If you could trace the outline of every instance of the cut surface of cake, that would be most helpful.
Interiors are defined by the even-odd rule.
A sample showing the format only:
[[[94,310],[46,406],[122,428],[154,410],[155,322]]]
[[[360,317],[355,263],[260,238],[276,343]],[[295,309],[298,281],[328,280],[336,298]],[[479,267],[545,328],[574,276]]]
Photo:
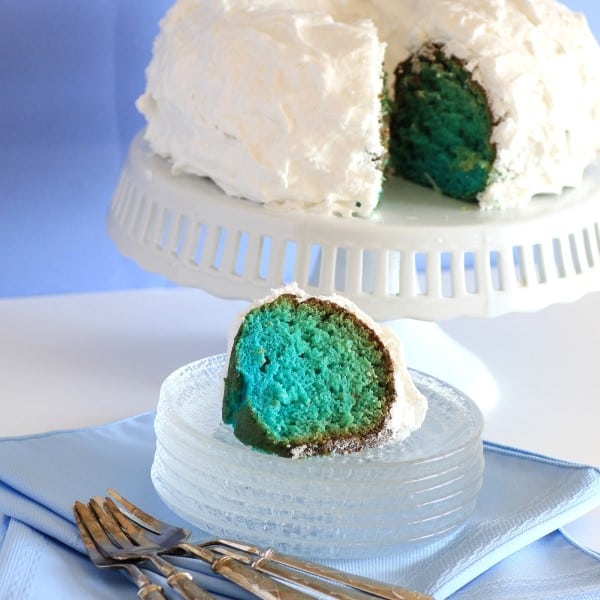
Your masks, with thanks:
[[[600,49],[584,17],[553,0],[256,0],[177,0],[164,18],[147,71],[147,87],[137,106],[147,119],[146,138],[154,152],[171,160],[173,170],[211,177],[227,194],[293,210],[327,214],[367,216],[376,208],[386,176],[399,174],[454,198],[477,200],[483,209],[525,206],[535,194],[554,194],[581,183],[585,167],[600,155]]]
[[[275,291],[269,296],[255,303],[243,316],[232,332],[224,386],[222,415],[224,422],[232,425],[237,439],[256,449],[280,455],[297,457],[333,453],[346,453],[381,444],[392,439],[404,439],[422,424],[427,408],[427,401],[415,386],[405,365],[401,343],[394,333],[376,323],[346,299],[339,296],[317,297],[307,294],[292,284]]]
[[[496,157],[495,145],[491,141],[493,124],[484,89],[472,79],[468,72],[458,60],[445,55],[442,47],[430,45],[422,48],[396,69],[395,88],[395,109],[392,114],[390,152],[392,170],[422,185],[433,187],[452,197],[460,199],[473,199],[486,188]]]

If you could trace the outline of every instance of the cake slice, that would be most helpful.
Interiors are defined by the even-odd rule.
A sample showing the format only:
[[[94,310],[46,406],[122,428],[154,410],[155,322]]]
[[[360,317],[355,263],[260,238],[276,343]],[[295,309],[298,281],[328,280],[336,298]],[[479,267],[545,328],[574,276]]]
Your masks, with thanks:
[[[243,316],[231,342],[223,398],[223,421],[233,426],[236,437],[245,444],[270,453],[294,457],[333,453],[346,453],[381,444],[389,440],[406,438],[422,424],[427,408],[427,401],[414,385],[405,366],[401,344],[393,332],[379,325],[346,299],[339,297],[313,297],[292,284],[255,303]]]

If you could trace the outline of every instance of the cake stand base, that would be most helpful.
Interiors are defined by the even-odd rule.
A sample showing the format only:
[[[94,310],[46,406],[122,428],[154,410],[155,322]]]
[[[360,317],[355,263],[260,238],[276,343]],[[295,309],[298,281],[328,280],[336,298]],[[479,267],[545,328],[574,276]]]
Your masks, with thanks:
[[[442,380],[459,389],[473,400],[484,414],[492,409],[497,399],[497,383],[485,363],[467,349],[454,340],[435,323],[410,319],[398,319],[383,323],[395,332],[402,341],[408,366],[416,370],[429,374]]]

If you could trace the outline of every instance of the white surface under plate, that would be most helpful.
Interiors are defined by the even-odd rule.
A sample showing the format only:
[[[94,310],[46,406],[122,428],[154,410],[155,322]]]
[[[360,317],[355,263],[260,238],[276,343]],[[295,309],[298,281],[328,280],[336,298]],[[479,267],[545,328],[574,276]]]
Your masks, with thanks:
[[[427,397],[430,407],[423,427],[406,440],[348,455],[334,455],[296,460],[258,452],[240,443],[221,419],[221,385],[225,356],[218,355],[185,366],[171,374],[163,383],[156,418],[157,448],[152,470],[152,480],[160,496],[176,512],[211,535],[253,539],[257,543],[302,555],[349,557],[396,550],[403,545],[440,541],[456,532],[472,512],[481,486],[484,466],[481,436],[484,418],[473,402],[455,389],[436,379],[418,372],[411,372],[416,384]]]
[[[527,207],[503,211],[480,211],[476,205],[453,200],[399,178],[390,178],[376,213],[369,219],[327,217],[288,211],[227,196],[208,179],[192,176],[172,176],[169,162],[151,153],[140,132],[133,142],[108,214],[108,230],[121,252],[137,261],[145,269],[160,273],[179,284],[204,289],[222,298],[257,299],[285,282],[296,280],[302,288],[316,294],[343,293],[379,321],[408,317],[430,321],[459,316],[493,316],[513,311],[537,310],[553,303],[571,301],[600,288],[600,163],[589,166],[581,186],[556,196],[535,197]]]

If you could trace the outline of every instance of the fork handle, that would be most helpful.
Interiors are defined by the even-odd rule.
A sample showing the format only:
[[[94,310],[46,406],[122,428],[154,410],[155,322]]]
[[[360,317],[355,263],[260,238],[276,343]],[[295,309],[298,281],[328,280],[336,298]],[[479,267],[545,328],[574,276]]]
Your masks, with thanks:
[[[333,568],[303,560],[287,555],[278,553],[269,548],[260,552],[258,562],[272,562],[303,571],[322,578],[334,581],[380,598],[390,600],[432,600],[431,596],[422,594],[396,585],[390,585],[368,578],[350,574]]]
[[[213,595],[198,586],[193,580],[191,575],[185,571],[178,571],[167,577],[168,584],[174,589],[186,600],[215,600]]]
[[[166,577],[167,583],[181,595],[184,600],[215,600],[215,597],[210,593],[202,588],[194,582],[192,576],[188,572],[180,570],[161,557],[156,554],[151,554],[143,557],[154,565]]]
[[[214,572],[235,583],[253,594],[257,597],[263,600],[304,600],[311,599],[314,597],[292,588],[271,578],[248,566],[228,556],[224,556],[215,560],[211,565]]]
[[[166,600],[167,597],[164,594],[162,588],[158,585],[152,583],[148,583],[140,587],[137,594],[138,597],[143,600]]]

